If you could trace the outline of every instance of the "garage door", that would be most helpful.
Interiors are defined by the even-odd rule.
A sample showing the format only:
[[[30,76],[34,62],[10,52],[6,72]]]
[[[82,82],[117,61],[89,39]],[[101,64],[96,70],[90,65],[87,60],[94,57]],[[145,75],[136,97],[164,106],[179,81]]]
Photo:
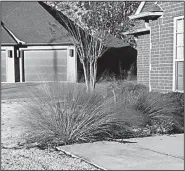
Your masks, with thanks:
[[[7,81],[6,74],[6,50],[1,49],[1,82],[6,82]]]
[[[43,50],[24,50],[23,52],[24,54],[22,59],[23,69],[22,68],[23,81],[27,82],[28,81],[55,81],[53,80],[62,81],[67,81],[67,49],[60,49],[50,50],[45,49]]]

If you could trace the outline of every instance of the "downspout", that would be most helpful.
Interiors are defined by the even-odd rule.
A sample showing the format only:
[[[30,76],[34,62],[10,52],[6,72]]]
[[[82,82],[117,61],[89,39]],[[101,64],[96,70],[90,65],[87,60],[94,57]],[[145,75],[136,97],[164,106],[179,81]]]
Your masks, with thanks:
[[[151,92],[151,53],[152,47],[151,34],[151,27],[149,25],[149,20],[146,21],[145,19],[145,27],[149,29],[150,33],[149,43],[150,45],[149,58],[149,92]]]

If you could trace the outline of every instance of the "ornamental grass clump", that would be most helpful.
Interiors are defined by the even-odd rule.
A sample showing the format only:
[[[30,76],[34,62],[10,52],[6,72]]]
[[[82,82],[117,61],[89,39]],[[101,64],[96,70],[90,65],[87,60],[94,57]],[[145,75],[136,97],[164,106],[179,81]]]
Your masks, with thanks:
[[[121,135],[117,135],[121,132],[116,130],[122,130],[121,133],[129,131],[130,127],[129,123],[139,121],[132,115],[128,115],[124,110],[123,106],[119,102],[115,104],[113,97],[106,97],[100,93],[92,92],[86,92],[84,86],[75,84],[55,83],[51,84],[43,84],[42,87],[37,94],[33,93],[32,94],[31,102],[27,103],[24,114],[22,118],[23,123],[26,129],[24,136],[27,143],[37,143],[42,145],[51,144],[59,145],[76,143],[91,142],[108,138],[114,138]]]
[[[181,130],[182,128],[182,121],[177,114],[177,110],[179,109],[179,105],[171,98],[166,98],[168,97],[160,93],[154,92],[146,92],[148,93],[143,93],[138,100],[136,104],[133,105],[134,109],[142,113],[145,118],[146,123],[146,127],[150,130],[150,134],[154,134],[158,133],[162,134],[167,133],[173,133],[174,129]]]

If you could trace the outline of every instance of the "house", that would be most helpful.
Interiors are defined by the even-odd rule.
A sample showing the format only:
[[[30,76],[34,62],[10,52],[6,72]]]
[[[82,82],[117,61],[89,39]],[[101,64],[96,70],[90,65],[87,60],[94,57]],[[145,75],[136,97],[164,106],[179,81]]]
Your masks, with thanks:
[[[26,2],[20,1],[14,2],[2,2],[2,20],[1,24],[2,28],[1,56],[1,82],[17,82],[48,81],[52,81],[54,77],[61,81],[76,82],[77,75],[76,70],[76,52],[75,47],[73,43],[68,35],[68,33],[60,24],[55,18],[51,16],[43,6],[43,3],[37,2]],[[52,25],[53,23],[61,29],[55,30],[55,34],[52,33]]]
[[[184,92],[183,80],[184,66],[184,1],[155,1],[148,1],[144,2],[141,2],[137,10],[134,15],[129,16],[130,18],[141,22],[131,31],[124,33],[134,35],[137,41],[137,81],[148,86],[151,91],[166,92],[175,91]]]
[[[76,50],[73,39],[70,35],[66,27],[62,23],[56,16],[56,10],[53,8],[40,1],[36,2],[10,1],[12,2],[2,2],[2,19],[1,26],[2,30],[1,53],[1,82],[6,82],[11,83],[20,82],[53,81],[55,80],[60,81],[73,82],[77,82],[79,63]],[[112,38],[110,42],[110,46],[117,48],[130,46],[122,40],[115,39],[117,38]]]

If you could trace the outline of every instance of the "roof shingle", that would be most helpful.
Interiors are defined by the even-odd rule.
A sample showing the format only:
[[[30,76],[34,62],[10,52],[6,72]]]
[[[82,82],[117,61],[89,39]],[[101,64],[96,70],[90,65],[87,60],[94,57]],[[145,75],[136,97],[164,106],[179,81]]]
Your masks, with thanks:
[[[18,39],[29,44],[72,44],[72,42],[67,31],[59,24],[57,20],[53,17],[37,2],[31,2],[13,3],[10,7],[12,8],[8,8],[8,6],[12,3],[8,2],[2,2],[2,8],[4,8],[4,14],[2,18],[2,20],[6,25]],[[54,28],[51,24],[55,24],[55,26],[59,26]]]
[[[17,43],[7,32],[2,26],[1,29],[1,34],[2,38],[1,36],[2,39],[0,40],[4,43],[2,44],[11,45],[16,45]]]
[[[63,27],[62,23],[58,17],[55,15],[60,11],[56,12],[56,10],[42,2],[2,2],[3,14],[2,20],[6,27],[11,30],[15,37],[24,42],[28,45],[30,44],[34,45],[39,44],[73,44],[73,39],[65,27]],[[116,38],[113,36],[109,36],[108,35],[107,40],[109,42],[109,46],[114,47],[123,47],[128,46],[130,45],[123,40]],[[2,44],[8,43],[12,43],[12,40],[8,37],[7,33],[3,33],[4,35],[4,39],[2,40]],[[62,14],[61,17],[67,17]]]
[[[144,12],[163,12],[163,9],[162,11],[161,6],[160,8],[158,4],[153,4],[144,10],[146,11]]]

